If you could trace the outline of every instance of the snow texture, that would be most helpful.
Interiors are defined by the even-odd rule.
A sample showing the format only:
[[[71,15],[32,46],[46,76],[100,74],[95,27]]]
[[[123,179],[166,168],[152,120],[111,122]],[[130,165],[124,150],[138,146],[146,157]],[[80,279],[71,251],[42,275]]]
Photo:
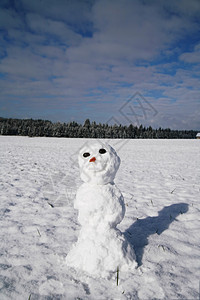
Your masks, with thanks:
[[[114,147],[121,157],[121,165],[116,175],[115,182],[123,194],[126,208],[125,217],[118,227],[125,235],[134,248],[137,262],[139,267],[133,271],[119,272],[118,287],[116,278],[106,279],[92,277],[82,272],[68,268],[65,261],[72,245],[77,241],[81,227],[77,219],[78,215],[73,205],[78,187],[82,184],[79,174],[77,151],[88,140],[82,139],[71,139],[12,137],[0,136],[0,239],[1,243],[0,252],[0,300],[18,300],[25,299],[38,300],[109,299],[171,299],[199,299],[200,261],[200,205],[199,201],[200,187],[200,140],[122,140],[127,143],[118,150],[121,140],[112,140],[108,142]]]
[[[79,233],[78,240],[68,255],[66,261],[68,266],[84,271],[95,277],[102,277],[109,278],[116,273],[117,270],[124,271],[133,270],[137,265],[133,248],[122,234],[116,227],[122,220],[125,214],[125,206],[123,197],[120,191],[115,185],[113,180],[120,164],[120,159],[113,148],[107,144],[97,142],[92,144],[90,143],[82,148],[79,153],[79,162],[81,177],[85,182],[78,190],[74,206],[78,211],[78,220],[82,227]]]

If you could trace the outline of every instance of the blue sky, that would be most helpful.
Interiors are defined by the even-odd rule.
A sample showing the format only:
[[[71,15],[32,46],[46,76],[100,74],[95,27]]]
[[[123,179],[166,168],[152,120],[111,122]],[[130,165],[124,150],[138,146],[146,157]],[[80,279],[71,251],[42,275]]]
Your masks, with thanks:
[[[200,0],[170,0],[166,1],[152,0],[85,0],[80,1],[72,0],[9,0],[1,0],[0,5],[0,116],[4,117],[48,119],[54,121],[66,122],[74,120],[81,123],[88,117],[92,121],[105,123],[112,119],[124,125],[132,124],[137,125],[141,123],[146,126],[170,128],[175,129],[191,129],[200,130]]]

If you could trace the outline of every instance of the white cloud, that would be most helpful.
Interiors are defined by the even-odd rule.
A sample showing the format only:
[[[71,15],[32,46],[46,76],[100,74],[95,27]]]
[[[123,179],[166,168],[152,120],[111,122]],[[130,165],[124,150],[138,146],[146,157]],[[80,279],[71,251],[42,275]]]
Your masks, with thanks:
[[[180,59],[181,60],[188,63],[200,63],[200,44],[199,44],[197,45],[196,45],[193,52],[190,52],[184,53],[179,57]]]
[[[108,1],[104,0],[102,1],[98,1],[94,7],[94,23],[97,30],[95,37],[96,41],[102,44],[114,45],[111,49],[113,56],[118,49],[117,46],[122,47],[121,54],[131,60],[144,59],[150,59],[155,57],[160,51],[165,49],[172,42],[178,38],[180,34],[187,33],[191,28],[190,22],[185,17],[181,18],[178,14],[169,15],[161,2],[154,2],[146,1],[145,5],[141,5],[140,1],[122,0]],[[169,5],[165,4],[166,8]]]
[[[174,0],[172,1],[166,1],[166,3],[164,4],[169,11],[182,16],[186,16],[190,18],[195,19],[200,16],[200,5],[199,0],[189,0],[191,1],[185,0],[180,1],[178,0]]]
[[[39,1],[21,0],[16,2],[18,9],[22,9],[29,13],[34,13],[42,16],[45,18],[55,20],[62,21],[75,26],[79,29],[82,24],[90,30],[91,13],[91,9],[94,2],[93,0],[81,1],[83,0],[70,0],[66,1],[60,0],[51,0]]]
[[[27,14],[26,18],[29,28],[37,34],[48,34],[55,37],[59,38],[63,43],[69,46],[74,45],[75,45],[80,41],[81,37],[73,31],[67,26],[66,26],[64,22],[58,21],[53,21],[49,19],[39,16],[41,15],[33,14]]]
[[[23,22],[19,16],[16,12],[8,9],[0,9],[0,28],[2,29],[15,28],[24,28],[24,26]]]

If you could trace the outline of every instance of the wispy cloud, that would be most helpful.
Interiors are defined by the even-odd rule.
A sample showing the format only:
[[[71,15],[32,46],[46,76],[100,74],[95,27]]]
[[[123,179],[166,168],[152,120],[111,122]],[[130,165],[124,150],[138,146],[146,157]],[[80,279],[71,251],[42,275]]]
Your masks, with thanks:
[[[200,39],[199,35],[200,17],[200,4],[198,0],[185,1],[171,0],[166,2],[158,1],[107,0],[97,1],[66,1],[62,0],[36,1],[20,0],[10,5],[5,1],[1,1],[0,18],[0,111],[2,116],[20,117],[49,118],[55,121],[68,121],[74,119],[81,122],[88,117],[99,122],[106,122],[111,116],[119,114],[119,109],[130,96],[139,91],[159,112],[154,119],[143,120],[144,125],[191,129],[200,129],[199,113],[200,109],[200,52]]]
[[[200,43],[195,46],[193,51],[184,53],[180,56],[180,60],[181,60],[188,63],[192,63],[197,64],[195,63],[200,63]]]

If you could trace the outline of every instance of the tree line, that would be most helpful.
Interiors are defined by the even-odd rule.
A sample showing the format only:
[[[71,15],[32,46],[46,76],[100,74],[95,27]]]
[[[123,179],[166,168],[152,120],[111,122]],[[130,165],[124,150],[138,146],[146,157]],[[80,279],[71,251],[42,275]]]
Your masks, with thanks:
[[[83,125],[78,123],[74,121],[66,123],[59,123],[61,122],[54,123],[50,121],[46,120],[20,119],[0,118],[0,135],[16,135],[34,137],[56,137],[79,138],[107,138],[114,139],[112,138],[121,139],[148,138],[153,139],[191,139],[196,137],[197,131],[191,130],[172,130],[168,128],[166,129],[158,128],[160,129],[154,129],[150,126],[145,128],[143,125],[137,126],[131,124],[128,126],[118,125],[98,124],[94,121],[92,122],[88,119],[86,119]]]

